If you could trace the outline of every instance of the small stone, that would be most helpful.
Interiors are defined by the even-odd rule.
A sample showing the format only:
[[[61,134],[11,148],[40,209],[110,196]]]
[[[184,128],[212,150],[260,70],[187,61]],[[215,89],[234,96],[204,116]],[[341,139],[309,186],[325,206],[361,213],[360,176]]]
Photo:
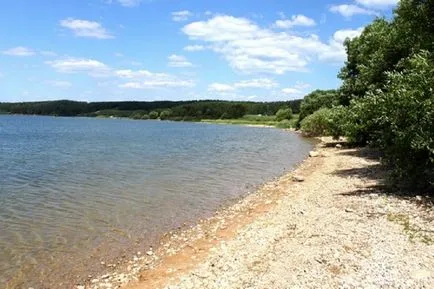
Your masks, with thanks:
[[[92,279],[91,282],[91,283],[95,283],[99,282],[99,279],[95,278],[96,279]]]
[[[111,275],[107,274],[100,277],[103,279],[106,279],[110,277],[110,276]]]
[[[309,154],[310,157],[318,157],[319,155],[319,153],[314,151],[310,151]]]
[[[100,262],[101,265],[105,265],[105,262],[103,261]]]
[[[303,182],[305,181],[304,177],[297,175],[293,175],[292,178],[293,181],[298,182]]]
[[[149,256],[152,256],[153,255],[153,251],[150,250],[145,253]]]
[[[418,280],[428,278],[431,276],[431,272],[430,272],[426,270],[416,270],[411,273],[411,275],[412,277]]]
[[[346,208],[345,211],[346,212],[350,213],[355,211],[351,210],[353,209]]]
[[[416,200],[418,201],[422,201],[422,197],[420,196],[416,196]]]
[[[85,289],[85,286],[83,285],[78,285],[77,284],[76,289]]]
[[[336,144],[336,146],[335,147],[339,149],[343,147],[342,146],[341,144]]]

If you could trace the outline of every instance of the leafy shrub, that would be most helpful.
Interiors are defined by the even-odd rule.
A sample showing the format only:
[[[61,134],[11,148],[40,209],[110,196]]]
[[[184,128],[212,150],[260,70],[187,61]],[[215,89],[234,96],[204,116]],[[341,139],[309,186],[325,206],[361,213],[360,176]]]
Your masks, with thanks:
[[[332,122],[331,115],[331,109],[325,108],[316,111],[312,114],[306,117],[301,123],[301,129],[303,133],[309,136],[317,136],[328,135],[329,128]]]
[[[276,127],[279,128],[288,129],[293,127],[291,121],[287,119],[285,119],[276,124]]]
[[[308,116],[312,114],[316,111],[322,108],[330,108],[334,106],[339,104],[339,97],[336,90],[316,90],[311,93],[305,96],[301,104],[299,118],[297,126],[299,127],[301,125],[301,121]]]
[[[160,114],[160,119],[162,120],[166,120],[172,115],[172,111],[170,110],[163,110]]]
[[[148,114],[143,114],[141,118],[143,120],[148,120],[150,118]]]
[[[394,180],[406,180],[409,185],[424,189],[434,187],[434,65],[431,54],[425,51],[417,54],[401,62],[398,67],[400,71],[387,73],[387,84],[384,89],[368,93],[365,98],[353,101],[348,111],[348,116],[345,131],[351,142],[362,143],[367,143],[377,147],[384,153],[384,161],[392,167]]]
[[[157,119],[159,117],[159,113],[156,111],[151,111],[149,114],[149,118],[152,119]]]
[[[280,122],[284,120],[290,120],[292,117],[292,109],[290,108],[281,108],[283,109],[279,109],[276,113],[275,119]]]

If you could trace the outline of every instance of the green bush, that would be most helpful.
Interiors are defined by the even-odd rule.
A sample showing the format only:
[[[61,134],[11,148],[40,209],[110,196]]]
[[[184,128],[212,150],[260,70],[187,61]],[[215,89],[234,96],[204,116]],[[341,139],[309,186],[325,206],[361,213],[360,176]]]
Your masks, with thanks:
[[[314,137],[315,136],[321,136],[329,134],[329,129],[332,123],[331,113],[331,109],[325,108],[316,111],[312,114],[306,117],[301,123],[301,129],[305,135]]]
[[[332,136],[336,139],[344,134],[343,129],[347,120],[348,109],[342,106],[338,107],[330,108],[323,108],[306,117],[301,123],[301,130],[305,135],[314,137],[317,136]]]
[[[165,120],[169,119],[172,114],[172,111],[170,110],[163,110],[160,114],[160,118],[161,120]]]
[[[275,120],[280,122],[284,120],[290,120],[292,117],[292,109],[290,108],[281,108],[283,109],[279,109],[276,113]]]
[[[146,120],[150,119],[150,116],[147,114],[143,114],[141,118],[142,120]]]
[[[300,109],[299,119],[297,124],[298,128],[301,124],[301,121],[308,116],[312,114],[316,111],[322,108],[330,108],[334,106],[339,104],[339,98],[338,94],[336,90],[316,90],[311,93],[305,96],[301,104]]]
[[[387,84],[384,89],[370,92],[362,99],[354,100],[348,110],[348,118],[345,127],[345,132],[351,142],[362,143],[367,143],[379,148],[384,154],[384,161],[393,168],[393,178],[403,184],[403,180],[409,185],[422,189],[433,188],[434,184],[434,64],[431,53],[424,51],[401,62],[398,67],[400,72],[387,73]]]
[[[149,114],[149,118],[152,119],[157,119],[159,117],[159,113],[156,111],[151,111]]]
[[[287,119],[285,119],[281,121],[276,124],[276,127],[279,128],[288,129],[293,127],[291,121]]]

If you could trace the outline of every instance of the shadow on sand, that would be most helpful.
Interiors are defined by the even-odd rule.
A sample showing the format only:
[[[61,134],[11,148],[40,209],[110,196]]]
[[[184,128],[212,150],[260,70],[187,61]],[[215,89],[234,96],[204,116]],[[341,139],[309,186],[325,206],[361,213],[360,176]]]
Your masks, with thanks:
[[[415,190],[404,189],[398,186],[388,178],[389,170],[385,165],[381,164],[381,153],[375,150],[365,147],[354,150],[348,150],[340,152],[338,154],[363,158],[372,161],[378,161],[360,168],[344,169],[335,171],[334,174],[344,178],[353,177],[373,181],[376,183],[350,192],[340,194],[346,196],[360,196],[374,194],[391,196],[415,202],[421,205],[432,207],[434,206],[434,199],[432,194],[428,194]]]

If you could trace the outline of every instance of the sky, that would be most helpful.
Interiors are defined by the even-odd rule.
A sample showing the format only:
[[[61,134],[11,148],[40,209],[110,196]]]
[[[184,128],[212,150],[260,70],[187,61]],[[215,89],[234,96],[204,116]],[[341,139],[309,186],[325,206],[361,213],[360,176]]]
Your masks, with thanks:
[[[376,17],[390,17],[398,0],[171,0],[0,0],[2,7],[0,11],[0,102],[12,102],[66,99],[82,101],[114,101],[131,100],[144,101],[169,100],[214,99],[252,101],[272,101],[298,99],[316,89],[332,89],[341,85],[337,75],[346,59],[343,43],[345,39],[357,36]]]

